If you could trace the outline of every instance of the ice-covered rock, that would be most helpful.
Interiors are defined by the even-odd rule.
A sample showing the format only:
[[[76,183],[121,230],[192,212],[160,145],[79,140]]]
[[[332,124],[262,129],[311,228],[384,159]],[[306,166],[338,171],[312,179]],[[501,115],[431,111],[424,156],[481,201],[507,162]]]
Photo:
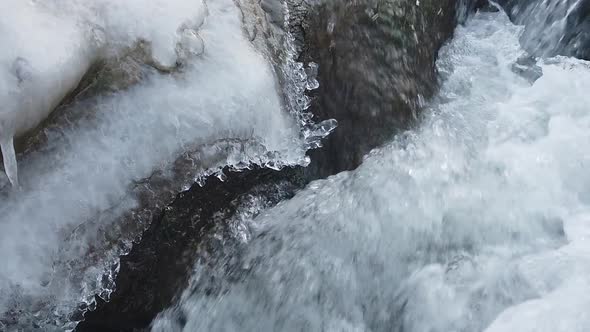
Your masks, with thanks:
[[[169,72],[188,58],[203,53],[203,42],[196,30],[203,24],[206,14],[206,8],[203,2],[181,0],[152,2],[148,5],[141,1],[128,1],[122,2],[107,0],[62,2],[51,0],[28,2],[8,0],[0,4],[1,11],[12,15],[5,15],[0,22],[0,104],[0,138],[5,170],[12,184],[18,184],[16,155],[13,142],[15,137],[19,137],[39,125],[79,83],[93,65],[109,57],[118,57],[138,44],[145,45],[143,62]]]

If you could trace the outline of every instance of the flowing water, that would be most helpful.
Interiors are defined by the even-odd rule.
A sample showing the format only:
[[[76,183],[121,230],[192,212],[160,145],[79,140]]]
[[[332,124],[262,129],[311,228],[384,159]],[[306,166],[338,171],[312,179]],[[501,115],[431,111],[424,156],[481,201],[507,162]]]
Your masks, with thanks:
[[[368,155],[359,169],[314,182],[294,197],[252,219],[242,218],[242,232],[237,234],[239,255],[217,257],[215,264],[205,260],[196,263],[191,284],[174,307],[162,313],[152,326],[152,331],[532,331],[590,331],[590,151],[590,63],[564,56],[534,60],[527,66],[520,65],[527,57],[520,41],[524,28],[513,24],[504,12],[478,12],[457,30],[452,41],[441,50],[437,64],[443,81],[441,91],[424,113],[421,125]]]

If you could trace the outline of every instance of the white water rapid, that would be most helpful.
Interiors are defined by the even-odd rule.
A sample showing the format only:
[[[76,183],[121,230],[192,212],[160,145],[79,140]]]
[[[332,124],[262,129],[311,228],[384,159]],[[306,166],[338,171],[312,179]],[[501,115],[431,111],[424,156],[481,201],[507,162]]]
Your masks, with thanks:
[[[153,331],[398,331],[579,332],[590,331],[590,108],[590,63],[567,57],[544,58],[527,69],[543,73],[534,83],[529,75],[521,75],[514,64],[525,53],[519,41],[523,28],[512,24],[504,12],[479,12],[456,30],[453,40],[441,50],[438,65],[443,81],[439,96],[430,103],[419,127],[396,137],[394,141],[372,152],[358,169],[315,182],[298,194],[252,220],[246,220],[242,257],[225,257],[230,264],[218,261],[216,277],[233,274],[225,280],[212,280],[210,262],[197,262],[191,286],[185,291],[177,306],[162,313],[152,326]],[[225,271],[226,266],[238,266],[237,270]]]

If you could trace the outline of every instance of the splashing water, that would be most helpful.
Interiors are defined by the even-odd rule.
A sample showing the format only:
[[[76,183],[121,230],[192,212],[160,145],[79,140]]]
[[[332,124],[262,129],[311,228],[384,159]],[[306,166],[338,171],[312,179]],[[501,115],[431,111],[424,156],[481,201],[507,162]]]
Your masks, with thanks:
[[[528,51],[538,56],[553,56],[557,54],[580,57],[588,59],[588,24],[586,18],[589,2],[585,0],[551,0],[521,1],[503,0],[508,3],[510,13],[516,22],[525,26],[524,32],[521,37],[521,42]]]
[[[211,278],[210,262],[197,264],[190,288],[185,291],[177,306],[162,313],[153,325],[152,331],[394,331],[590,331],[590,317],[586,311],[590,302],[590,152],[590,95],[586,92],[590,81],[590,63],[559,56],[537,62],[543,74],[535,83],[515,72],[514,65],[525,54],[519,42],[523,28],[512,24],[505,13],[478,13],[456,31],[453,41],[441,50],[438,67],[444,80],[439,96],[432,102],[419,128],[398,136],[392,143],[372,152],[358,169],[315,182],[293,198],[244,223],[248,233],[238,257],[225,257],[216,262],[216,278]]]

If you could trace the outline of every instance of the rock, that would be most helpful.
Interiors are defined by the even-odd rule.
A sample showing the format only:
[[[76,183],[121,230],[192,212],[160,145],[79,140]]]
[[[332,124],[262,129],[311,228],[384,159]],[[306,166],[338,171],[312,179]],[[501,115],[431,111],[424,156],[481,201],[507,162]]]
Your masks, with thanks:
[[[4,168],[12,184],[17,185],[17,153],[21,152],[22,142],[34,136],[54,118],[53,111],[70,102],[75,95],[86,90],[101,68],[114,72],[129,69],[137,73],[138,66],[146,64],[166,73],[174,72],[190,58],[202,54],[204,46],[196,30],[202,25],[207,13],[203,3],[195,2],[191,8],[195,14],[177,13],[183,19],[174,34],[166,33],[157,34],[146,32],[122,38],[115,27],[95,25],[95,17],[89,18],[75,10],[75,5],[68,11],[57,4],[41,5],[34,2],[28,3],[11,0],[1,4],[0,9],[10,10],[13,14],[3,21],[3,31],[0,42],[4,49],[0,56],[0,101],[3,106],[0,116],[0,144],[2,149]],[[117,74],[117,84],[125,87],[137,82],[138,75],[129,72],[128,77]],[[174,7],[158,6],[168,14],[174,12]],[[142,17],[129,17],[130,21],[142,21]],[[130,3],[129,11],[135,15],[134,6]],[[69,15],[60,15],[59,11],[67,11]],[[121,87],[111,86],[116,89]]]
[[[492,4],[488,1],[486,0],[482,0],[484,1],[480,1],[477,5],[478,9],[477,8],[478,11],[487,12],[499,12],[500,10],[497,6]]]
[[[47,118],[65,96],[76,88],[84,75],[98,59],[101,51],[101,45],[86,30],[79,27],[74,19],[63,19],[40,10],[32,3],[20,3],[9,1],[0,5],[0,10],[10,10],[12,14],[3,20],[0,41],[3,50],[0,54],[0,104],[2,105],[0,115],[0,146],[2,153],[5,173],[13,186],[18,187],[18,171],[14,140],[27,134]],[[36,32],[36,38],[31,38],[31,32]]]
[[[512,66],[512,71],[524,78],[532,84],[543,75],[542,68],[537,65],[537,60],[530,56],[526,55],[518,58],[516,62]]]
[[[303,62],[313,61],[319,64],[318,80],[321,86],[311,94],[313,100],[311,111],[319,120],[336,119],[339,125],[325,143],[324,149],[313,151],[310,156],[317,161],[317,172],[322,176],[356,168],[361,162],[364,155],[400,131],[416,123],[422,102],[432,96],[437,86],[435,60],[438,50],[451,35],[456,24],[456,2],[451,0],[403,1],[399,0],[379,1],[349,1],[339,0],[316,5],[307,12],[304,23],[298,23],[302,15],[297,9],[292,24],[300,24],[305,41],[301,56]]]
[[[252,197],[263,197],[265,207],[272,205],[293,195],[296,189],[301,187],[305,182],[301,175],[301,168],[287,168],[280,171],[258,168],[242,172],[226,172],[228,178],[222,182],[216,177],[209,177],[203,186],[195,185],[189,190],[178,195],[172,204],[165,208],[160,215],[155,216],[148,230],[144,233],[140,242],[135,245],[129,255],[121,257],[120,271],[116,280],[117,287],[109,302],[99,301],[97,310],[85,314],[84,321],[77,326],[77,331],[135,331],[135,329],[147,327],[158,313],[172,304],[174,297],[185,288],[197,255],[207,250],[223,250],[219,248],[207,248],[208,243],[201,241],[206,234],[216,227],[221,227],[228,218],[232,217],[240,205]]]
[[[15,142],[15,148],[17,152],[24,152],[37,149],[41,146],[46,143],[46,137],[44,133],[45,128],[63,125],[64,123],[83,116],[90,116],[87,114],[72,112],[70,106],[75,103],[87,99],[92,96],[98,96],[124,90],[140,82],[148,69],[146,64],[138,60],[137,53],[142,52],[137,49],[131,49],[117,58],[109,58],[98,61],[91,67],[82,78],[77,86],[61,100],[59,104],[51,114],[35,128],[18,138]],[[66,117],[66,110],[68,113]]]
[[[438,49],[452,33],[456,20],[455,1],[422,0],[418,6],[414,0],[398,0],[382,1],[364,0],[328,2],[289,0],[289,21],[284,25],[281,0],[263,0],[259,8],[249,7],[259,14],[262,8],[263,22],[248,14],[243,17],[246,32],[257,46],[267,46],[268,53],[278,65],[284,55],[279,47],[287,32],[293,35],[301,61],[319,63],[320,88],[311,94],[314,100],[311,110],[319,120],[335,118],[341,123],[337,130],[327,141],[325,147],[311,152],[311,165],[307,168],[287,168],[279,171],[257,168],[242,172],[226,172],[225,182],[211,176],[202,188],[196,183],[188,190],[177,195],[174,201],[153,218],[151,224],[127,256],[122,256],[115,291],[108,302],[98,301],[96,310],[86,313],[76,331],[131,331],[146,328],[158,313],[173,304],[175,299],[187,285],[193,263],[200,257],[205,257],[216,251],[231,250],[232,244],[216,238],[210,234],[232,228],[228,225],[244,205],[254,198],[262,204],[250,216],[289,197],[312,180],[357,167],[364,154],[416,121],[422,99],[431,96],[437,88],[434,62]],[[246,0],[240,0],[243,10],[253,3]]]

